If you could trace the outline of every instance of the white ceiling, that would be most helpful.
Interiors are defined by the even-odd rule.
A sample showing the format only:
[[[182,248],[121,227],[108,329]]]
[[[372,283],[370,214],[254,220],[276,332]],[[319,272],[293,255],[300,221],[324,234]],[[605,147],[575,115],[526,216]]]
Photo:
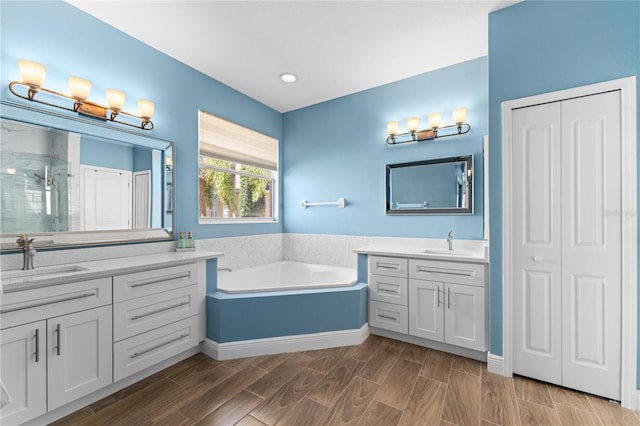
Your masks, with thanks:
[[[385,1],[163,1],[157,0],[121,1],[68,0],[71,4],[126,33],[209,76],[281,112],[285,112],[339,97],[475,58],[488,55],[488,13],[518,2],[505,0]],[[299,77],[295,83],[282,83],[278,76],[284,72],[293,72]]]

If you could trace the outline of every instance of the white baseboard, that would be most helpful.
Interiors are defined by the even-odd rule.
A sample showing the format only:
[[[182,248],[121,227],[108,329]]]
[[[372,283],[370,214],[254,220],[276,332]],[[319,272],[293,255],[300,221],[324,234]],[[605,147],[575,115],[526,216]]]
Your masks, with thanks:
[[[487,371],[491,373],[500,375],[505,376],[504,365],[504,357],[496,355],[489,352],[487,356]]]
[[[369,335],[368,324],[364,324],[360,329],[345,330],[329,332],[268,338],[223,343],[219,343],[206,338],[202,345],[202,352],[211,358],[218,360],[224,360],[248,357],[328,348],[361,344]]]

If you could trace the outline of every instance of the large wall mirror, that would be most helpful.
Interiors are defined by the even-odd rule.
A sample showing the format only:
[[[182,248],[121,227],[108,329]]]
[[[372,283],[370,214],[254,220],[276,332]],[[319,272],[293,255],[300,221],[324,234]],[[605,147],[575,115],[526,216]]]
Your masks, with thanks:
[[[473,214],[473,155],[462,156],[386,165],[386,213],[390,215],[409,214]]]
[[[37,248],[102,244],[136,241],[172,239],[175,225],[174,204],[174,143],[126,131],[102,128],[86,119],[66,120],[47,111],[28,109],[2,102],[0,145],[0,249],[5,250],[18,250],[17,237],[21,235],[32,237]]]

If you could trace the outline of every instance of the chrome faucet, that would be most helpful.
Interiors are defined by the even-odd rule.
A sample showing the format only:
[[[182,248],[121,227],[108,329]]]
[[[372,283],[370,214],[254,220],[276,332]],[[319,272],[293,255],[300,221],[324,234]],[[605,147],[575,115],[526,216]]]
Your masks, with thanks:
[[[21,247],[23,252],[23,265],[22,270],[30,270],[34,269],[33,258],[36,254],[36,250],[33,243],[34,238],[29,239],[26,235],[23,235],[18,237],[16,241],[19,247]]]
[[[448,247],[449,251],[452,251],[453,249],[453,235],[452,230],[450,230],[447,237]]]

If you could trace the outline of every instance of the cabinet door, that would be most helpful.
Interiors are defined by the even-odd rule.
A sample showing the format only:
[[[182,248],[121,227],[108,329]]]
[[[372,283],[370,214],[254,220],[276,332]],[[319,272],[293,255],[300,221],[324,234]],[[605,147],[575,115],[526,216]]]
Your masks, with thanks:
[[[473,286],[446,283],[444,288],[446,292],[445,305],[445,342],[447,343],[482,351],[486,351],[485,308],[485,295],[484,288]]]
[[[112,383],[112,324],[111,305],[58,317],[48,320],[48,409],[52,410]]]
[[[409,284],[409,334],[416,336],[438,341],[444,341],[444,301],[443,284],[438,282],[410,279]]]
[[[45,346],[46,338],[46,321],[41,321],[18,326],[0,331],[1,354],[0,367],[0,376],[11,400],[8,404],[1,408],[1,425],[8,425],[20,424],[43,414],[47,411],[46,402],[46,350]]]

